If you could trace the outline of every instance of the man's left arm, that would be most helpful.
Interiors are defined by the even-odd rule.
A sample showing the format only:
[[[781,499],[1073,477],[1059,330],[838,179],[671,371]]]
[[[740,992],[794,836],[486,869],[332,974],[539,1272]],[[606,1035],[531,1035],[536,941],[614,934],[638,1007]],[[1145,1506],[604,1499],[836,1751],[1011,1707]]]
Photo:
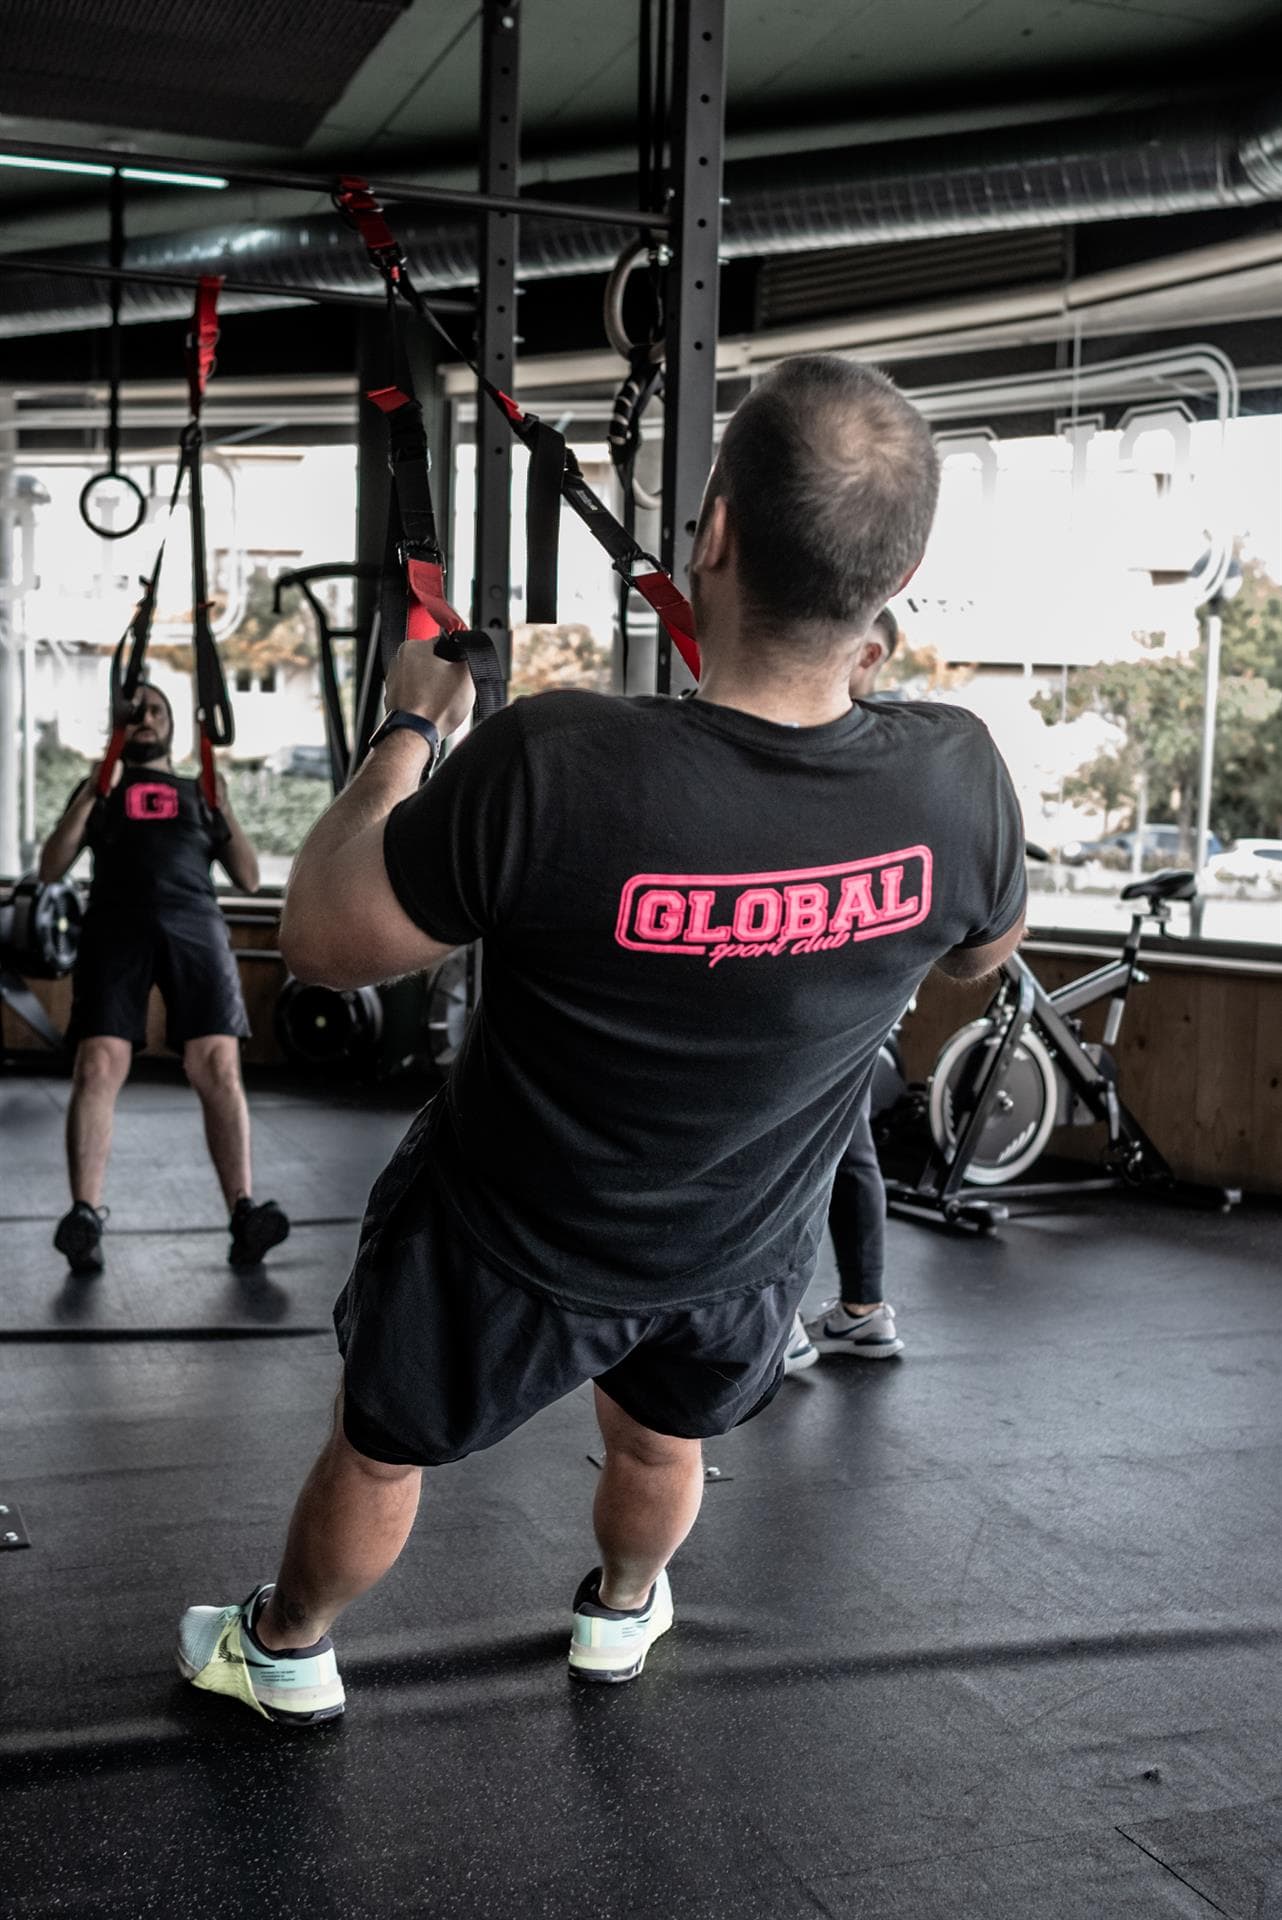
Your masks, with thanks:
[[[431,751],[426,740],[406,727],[389,733],[365,759],[356,776],[314,825],[295,862],[287,888],[280,937],[281,956],[297,978],[338,988],[367,985],[436,967],[457,944],[433,939],[411,918],[392,887],[384,857],[384,831],[389,813],[419,790]],[[417,714],[433,723],[442,739],[461,725],[471,709],[475,692],[467,666],[439,660],[429,643],[414,641],[403,646],[387,678],[387,707]]]
[[[260,883],[260,870],[256,850],[231,808],[225,779],[220,773],[217,777],[217,806],[228,832],[228,837],[217,853],[217,858],[234,884],[246,893],[256,893]]]

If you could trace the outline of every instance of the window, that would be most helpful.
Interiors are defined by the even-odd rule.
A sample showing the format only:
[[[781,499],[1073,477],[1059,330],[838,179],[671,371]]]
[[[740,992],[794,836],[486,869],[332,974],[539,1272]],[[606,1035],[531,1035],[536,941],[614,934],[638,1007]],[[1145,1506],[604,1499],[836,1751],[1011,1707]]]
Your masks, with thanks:
[[[306,444],[208,447],[205,465],[206,523],[212,621],[235,713],[236,743],[219,757],[236,813],[258,849],[265,885],[282,883],[299,844],[331,795],[315,621],[296,591],[274,606],[274,579],[281,571],[353,560],[356,468],[354,443]],[[32,848],[49,831],[72,788],[103,749],[110,657],[131,616],[140,576],[151,571],[161,530],[151,521],[108,551],[81,523],[76,499],[95,462],[79,447],[42,452],[22,465],[40,477],[50,499],[35,511],[33,584],[24,596],[24,615],[34,643],[31,704],[37,796],[33,830],[23,820],[22,837]],[[169,531],[147,669],[174,707],[179,771],[194,771],[190,647],[190,565],[186,513],[180,510]],[[174,477],[173,457],[130,470],[162,515]],[[351,582],[338,580],[318,590],[341,624],[351,618]],[[351,643],[338,642],[340,686],[350,714]],[[246,413],[261,418],[271,384],[245,399]],[[321,395],[317,415],[332,432],[333,396]]]
[[[1079,369],[1071,387],[1052,374],[916,396],[937,426],[944,466],[939,514],[922,569],[894,605],[903,640],[882,679],[898,696],[955,701],[983,717],[1008,762],[1023,804],[1027,835],[1053,857],[1030,868],[1031,926],[1121,931],[1128,911],[1117,896],[1132,875],[1169,865],[1196,868],[1202,898],[1194,910],[1178,908],[1174,930],[1237,942],[1282,943],[1282,888],[1261,848],[1282,843],[1282,417],[1237,415],[1234,371],[1216,350],[1192,349]],[[1208,832],[1199,848],[1198,832],[1208,639],[1207,568],[1222,574],[1234,562],[1243,570],[1240,594],[1217,601],[1222,631]]]

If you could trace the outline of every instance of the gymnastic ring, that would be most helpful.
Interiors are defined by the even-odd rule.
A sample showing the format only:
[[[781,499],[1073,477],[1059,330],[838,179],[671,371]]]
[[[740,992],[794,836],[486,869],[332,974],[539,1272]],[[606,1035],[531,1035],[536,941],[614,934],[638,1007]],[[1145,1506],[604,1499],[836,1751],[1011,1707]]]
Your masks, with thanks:
[[[636,344],[629,339],[623,323],[623,303],[628,282],[636,266],[655,251],[649,238],[640,235],[625,247],[611,270],[606,283],[603,304],[604,328],[610,343],[623,359],[630,360]],[[652,362],[656,364],[664,358],[664,343],[662,339],[650,343],[649,352]]]
[[[134,479],[117,470],[107,469],[90,477],[81,489],[78,502],[79,515],[91,532],[105,539],[114,540],[127,537],[142,525],[147,513],[148,500]],[[89,509],[91,498],[96,489],[108,482],[114,483],[132,493],[136,502],[136,512],[127,525],[110,527],[97,524],[91,517]]]

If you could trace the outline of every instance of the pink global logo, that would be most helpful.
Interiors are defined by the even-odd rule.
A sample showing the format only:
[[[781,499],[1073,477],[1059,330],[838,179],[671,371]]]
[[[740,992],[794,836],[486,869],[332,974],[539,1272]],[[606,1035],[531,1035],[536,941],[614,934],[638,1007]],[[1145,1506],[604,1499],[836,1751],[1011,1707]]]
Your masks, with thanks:
[[[125,814],[130,821],[154,821],[175,819],[179,812],[179,797],[176,788],[169,785],[155,782],[140,782],[129,785],[125,793]]]
[[[632,951],[696,955],[715,965],[725,960],[825,951],[905,930],[925,920],[931,904],[932,860],[930,848],[920,845],[861,860],[830,866],[738,875],[641,874],[631,877],[622,890],[615,934],[617,944]]]

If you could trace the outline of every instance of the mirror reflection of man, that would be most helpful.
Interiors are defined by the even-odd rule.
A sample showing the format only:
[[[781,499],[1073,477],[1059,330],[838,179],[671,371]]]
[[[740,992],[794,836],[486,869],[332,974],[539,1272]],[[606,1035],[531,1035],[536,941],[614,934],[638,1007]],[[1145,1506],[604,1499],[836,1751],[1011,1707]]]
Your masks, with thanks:
[[[884,1299],[884,1279],[886,1200],[884,1182],[873,1137],[870,1086],[857,1114],[851,1137],[837,1168],[827,1218],[841,1289],[840,1299],[830,1301],[806,1324],[797,1312],[785,1359],[785,1371],[791,1375],[815,1364],[822,1353],[843,1351],[868,1360],[890,1359],[903,1352],[904,1343],[896,1328],[894,1307]],[[849,694],[854,701],[873,699],[879,673],[896,649],[900,631],[889,607],[880,612],[856,656],[849,681]]]
[[[240,1072],[239,1043],[250,1031],[226,924],[215,893],[210,865],[216,858],[236,886],[252,894],[259,884],[258,856],[228,804],[225,782],[218,776],[216,812],[209,808],[197,780],[176,775],[172,766],[173,714],[164,693],[146,682],[140,688],[106,798],[96,793],[100,763],[74,793],[42,851],[38,875],[45,883],[62,877],[86,845],[93,855],[93,878],[73,985],[73,1007],[68,1037],[76,1046],[66,1137],[72,1206],[59,1223],[53,1241],[76,1275],[102,1270],[103,1194],[118,1094],[145,1039],[149,990],[157,985],[166,1008],[166,1035],[200,1100],[209,1152],[229,1211],[232,1265],[253,1266],[288,1234],[288,1221],[277,1203],[252,1201],[249,1116]]]

